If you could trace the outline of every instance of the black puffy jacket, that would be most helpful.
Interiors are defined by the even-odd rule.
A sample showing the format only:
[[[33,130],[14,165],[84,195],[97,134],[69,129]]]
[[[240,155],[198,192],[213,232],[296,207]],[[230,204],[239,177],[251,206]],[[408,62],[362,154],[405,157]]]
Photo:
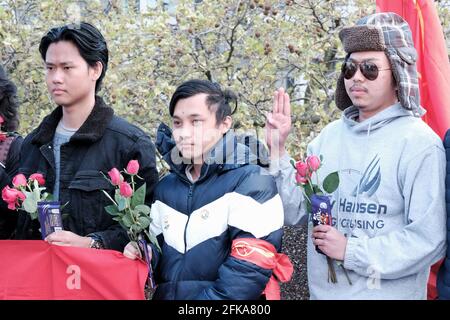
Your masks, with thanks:
[[[112,186],[101,173],[106,174],[113,166],[120,170],[124,169],[130,160],[138,160],[140,164],[139,176],[144,178],[147,185],[147,195],[146,200],[151,203],[153,189],[158,179],[155,156],[155,148],[149,137],[137,127],[114,115],[113,109],[106,105],[100,97],[96,97],[96,103],[91,113],[85,122],[71,138],[69,142],[61,146],[60,155],[60,204],[69,203],[62,211],[64,229],[83,236],[93,233],[100,236],[106,248],[121,251],[129,240],[127,234],[117,222],[113,221],[111,216],[105,211],[104,207],[111,204],[109,199],[103,194],[102,190],[107,190],[112,196],[114,191]],[[53,191],[55,179],[55,165],[53,147],[53,139],[56,128],[62,116],[62,107],[60,106],[44,119],[40,126],[26,137],[22,146],[19,172],[28,176],[34,173],[42,173],[45,177],[47,190]],[[39,226],[37,220],[32,221],[27,213],[21,212],[18,220],[16,234],[16,239],[40,239],[40,234],[38,230]]]

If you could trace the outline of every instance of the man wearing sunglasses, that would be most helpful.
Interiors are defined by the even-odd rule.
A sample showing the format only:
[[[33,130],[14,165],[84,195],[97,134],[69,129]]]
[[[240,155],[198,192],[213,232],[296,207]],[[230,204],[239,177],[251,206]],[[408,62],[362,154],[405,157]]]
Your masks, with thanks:
[[[445,248],[445,227],[446,221],[444,195],[445,155],[441,140],[420,118],[425,113],[419,102],[418,76],[416,69],[416,53],[408,24],[399,16],[393,13],[379,13],[360,19],[355,26],[344,28],[339,35],[347,54],[337,84],[335,99],[337,107],[343,111],[342,118],[326,126],[308,146],[307,154],[323,155],[323,163],[319,170],[321,179],[336,170],[339,174],[339,187],[332,195],[332,225],[312,227],[312,222],[308,227],[308,278],[311,299],[425,299],[430,266],[444,256]],[[285,142],[291,127],[289,96],[281,89],[275,93],[273,110],[267,121],[268,137],[267,142],[271,150],[272,161],[270,171],[275,176],[285,211],[285,225],[296,225],[308,222],[309,217],[301,191],[295,184],[295,173],[285,149]],[[327,280],[328,267],[326,258],[315,250],[316,246],[334,261],[338,282],[333,284]]]

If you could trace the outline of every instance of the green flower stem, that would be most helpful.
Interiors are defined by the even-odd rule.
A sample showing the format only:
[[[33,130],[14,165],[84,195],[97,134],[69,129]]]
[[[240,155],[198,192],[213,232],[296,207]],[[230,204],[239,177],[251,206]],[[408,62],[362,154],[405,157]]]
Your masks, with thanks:
[[[350,285],[352,285],[352,283],[348,275],[347,271],[343,265],[344,264],[340,264],[341,267],[344,273],[344,274],[346,277],[349,284]]]
[[[327,259],[328,269],[328,281],[332,283],[337,283],[337,278],[334,266],[333,259],[327,256],[326,259]]]
[[[126,211],[129,215],[133,223],[133,224],[130,228],[129,232],[129,236],[131,240],[136,241],[138,240],[138,236],[134,231],[133,226],[139,223],[138,221],[138,217],[135,214],[135,209],[134,211],[131,207],[131,198],[127,198],[127,207]]]
[[[130,208],[128,208],[128,210],[132,219],[133,223],[137,223],[138,222],[136,218],[134,212],[135,214],[134,210],[133,210]]]
[[[312,183],[310,178],[307,178],[307,180],[312,190],[313,194],[315,194],[314,189],[314,185]]]
[[[311,200],[310,199],[307,195],[303,188],[301,188],[301,190],[303,194],[309,203],[311,204]]]
[[[135,237],[134,232],[133,232],[129,230],[128,233],[128,235],[130,239],[132,242],[136,242],[138,239]]]
[[[315,171],[316,178],[317,186],[319,186],[319,178],[318,171],[319,170]]]
[[[130,208],[128,207],[126,211],[129,215],[133,223],[133,224],[130,228],[128,232],[128,234],[130,238],[130,240],[135,241],[137,241],[138,236],[135,233],[133,227],[137,222],[134,216],[134,211]],[[128,202],[128,199],[127,200]]]

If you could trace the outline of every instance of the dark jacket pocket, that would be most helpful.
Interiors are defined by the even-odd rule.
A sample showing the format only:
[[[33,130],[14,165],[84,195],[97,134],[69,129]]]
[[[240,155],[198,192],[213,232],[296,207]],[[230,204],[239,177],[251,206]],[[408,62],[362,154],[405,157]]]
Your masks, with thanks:
[[[61,203],[66,201],[70,203],[68,205],[69,217],[68,224],[70,229],[76,229],[82,235],[86,235],[95,232],[105,230],[115,223],[109,215],[105,212],[104,207],[111,204],[110,199],[101,191],[104,190],[111,194],[113,187],[109,181],[99,172],[94,170],[78,171],[69,185],[69,190],[68,194],[62,195]]]
[[[84,191],[89,192],[97,190],[111,190],[114,188],[111,184],[99,171],[93,170],[84,170],[76,173],[76,174],[69,186],[69,189],[78,189]]]

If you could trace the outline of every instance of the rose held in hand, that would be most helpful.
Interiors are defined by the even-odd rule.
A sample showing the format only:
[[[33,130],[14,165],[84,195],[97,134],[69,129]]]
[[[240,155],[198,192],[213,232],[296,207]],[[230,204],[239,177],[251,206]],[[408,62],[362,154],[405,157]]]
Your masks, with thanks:
[[[297,162],[291,161],[292,165],[296,171],[296,181],[298,186],[301,187],[303,195],[305,199],[305,204],[307,212],[311,215],[311,219],[313,226],[320,225],[326,225],[331,224],[332,219],[331,212],[331,195],[337,190],[339,183],[339,175],[337,171],[329,173],[323,180],[319,179],[318,170],[320,169],[322,162],[322,156],[311,155],[306,158],[306,160]],[[327,256],[326,258],[328,266],[328,279],[333,283],[337,283],[337,278],[334,266],[334,260]],[[340,265],[351,285],[351,283],[345,269],[341,263]],[[316,249],[318,253],[324,254],[317,245]],[[316,183],[312,182],[314,176]]]
[[[311,174],[307,164],[304,162],[300,162],[302,161],[295,163],[296,173],[296,180],[298,184],[303,184],[307,183],[309,178],[310,178]]]
[[[137,160],[130,160],[128,164],[126,170],[128,174],[132,175],[136,175],[138,173],[139,169],[139,164]]]
[[[16,210],[19,205],[19,200],[24,201],[26,197],[25,196],[22,192],[16,189],[11,188],[7,185],[2,191],[2,198],[8,205],[8,209],[12,210]]]
[[[109,176],[111,180],[111,183],[115,186],[119,186],[123,180],[123,179],[118,169],[116,168],[112,168],[108,173]]]
[[[105,210],[126,230],[131,241],[137,242],[142,240],[144,233],[150,241],[160,250],[156,237],[149,229],[151,221],[150,214],[150,207],[145,203],[147,192],[145,181],[141,186],[137,187],[136,179],[144,180],[137,175],[140,168],[140,163],[136,160],[130,160],[124,170],[120,171],[116,168],[112,168],[108,173],[108,177],[102,173],[105,177],[114,187],[113,195],[103,189],[104,195],[110,200],[112,204],[105,207]]]
[[[320,167],[321,163],[320,159],[316,156],[314,155],[312,155],[307,157],[306,162],[311,172],[313,172],[317,171]]]
[[[306,177],[301,175],[297,172],[295,177],[298,184],[305,184],[309,181],[308,180]]]
[[[36,174],[33,174],[28,178],[32,181],[37,181],[40,186],[46,185],[45,184],[45,180],[43,175],[38,173],[34,173]]]
[[[122,182],[120,185],[120,195],[121,195],[126,198],[130,198],[133,194],[133,190],[129,183],[125,182]]]
[[[17,188],[20,187],[24,187],[27,185],[27,181],[26,177],[23,174],[19,174],[15,176],[12,181],[13,186]]]
[[[33,173],[28,179],[22,174],[17,174],[12,181],[13,189],[7,186],[2,189],[2,199],[8,204],[8,208],[12,210],[23,210],[30,214],[31,219],[34,220],[38,218],[37,206],[38,202],[51,200],[52,195],[45,191],[45,179],[43,175],[39,173]]]
[[[303,177],[305,177],[305,178],[310,176],[310,174],[308,166],[305,162],[300,162],[302,161],[298,162],[297,162],[295,166],[298,174]]]

